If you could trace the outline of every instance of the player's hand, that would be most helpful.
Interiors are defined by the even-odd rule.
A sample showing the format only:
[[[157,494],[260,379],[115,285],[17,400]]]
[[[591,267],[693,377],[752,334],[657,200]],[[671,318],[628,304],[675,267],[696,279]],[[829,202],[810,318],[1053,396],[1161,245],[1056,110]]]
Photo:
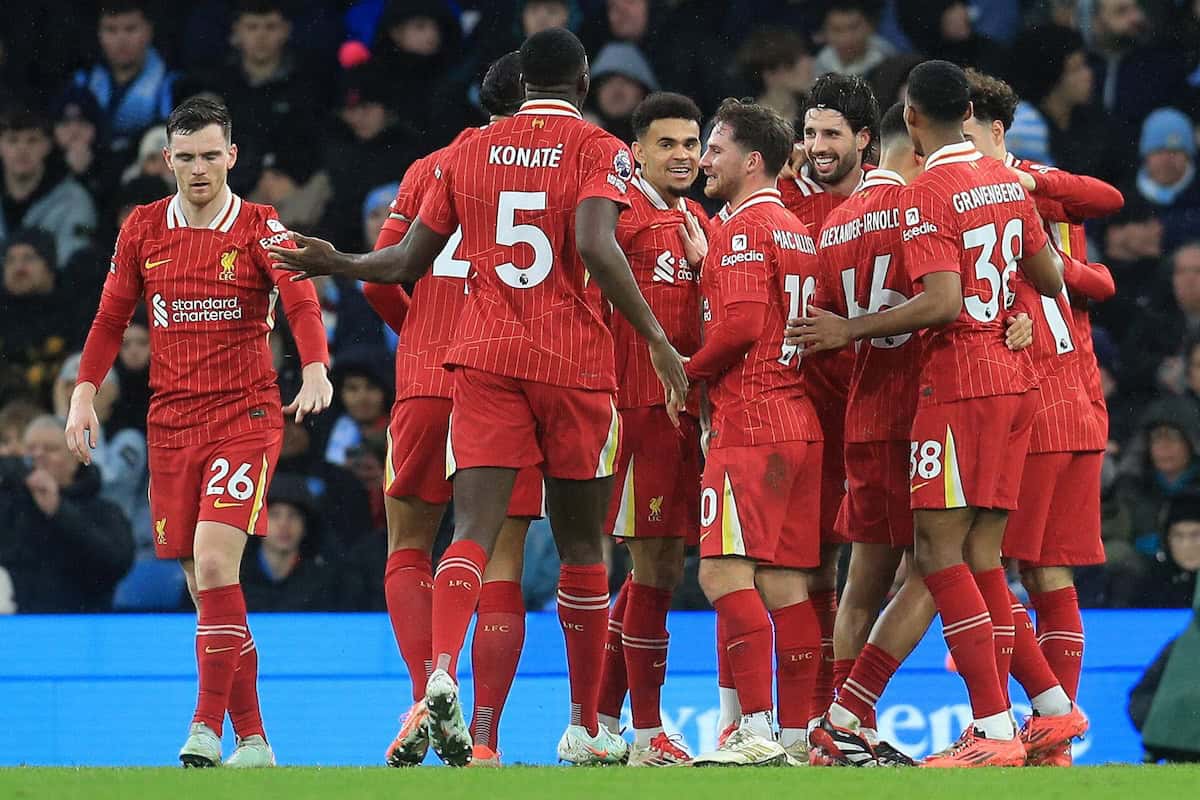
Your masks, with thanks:
[[[790,156],[781,171],[779,177],[785,179],[791,179],[800,174],[802,168],[807,162],[807,153],[802,142],[794,142]]]
[[[1036,192],[1037,185],[1036,180],[1033,175],[1028,172],[1010,166],[1009,169],[1017,177],[1019,182],[1026,191],[1031,193]]]
[[[290,231],[289,236],[295,247],[284,247],[277,245],[270,245],[267,249],[276,267],[298,273],[292,280],[304,280],[315,276],[336,274],[344,268],[344,254],[340,253],[330,242],[314,237],[309,237]]]
[[[302,373],[302,385],[294,400],[282,409],[285,415],[295,414],[295,420],[298,424],[309,414],[318,414],[330,406],[333,394],[333,388],[327,376],[325,364],[317,362],[304,367]]]
[[[666,391],[666,410],[674,426],[679,427],[678,413],[685,407],[688,389],[688,382],[684,369],[684,360],[665,337],[658,341],[650,343],[649,348],[653,366]]]
[[[703,227],[691,212],[686,212],[685,223],[679,225],[678,229],[683,245],[686,259],[691,267],[700,267],[708,253],[708,242]]]
[[[100,424],[94,406],[94,397],[97,389],[89,383],[77,385],[72,395],[65,430],[68,449],[83,464],[91,464],[91,450],[95,448],[100,428]]]
[[[61,496],[59,487],[56,481],[46,470],[39,468],[33,470],[26,478],[25,483],[37,506],[46,517],[53,517],[57,512],[61,504]]]
[[[1022,312],[1005,318],[1007,328],[1005,337],[1008,348],[1013,351],[1017,351],[1025,349],[1032,345],[1034,338],[1034,325],[1028,314]]]
[[[805,353],[839,349],[851,343],[852,339],[849,320],[831,312],[812,306],[807,317],[789,319],[785,334],[785,343],[792,345],[799,345]]]

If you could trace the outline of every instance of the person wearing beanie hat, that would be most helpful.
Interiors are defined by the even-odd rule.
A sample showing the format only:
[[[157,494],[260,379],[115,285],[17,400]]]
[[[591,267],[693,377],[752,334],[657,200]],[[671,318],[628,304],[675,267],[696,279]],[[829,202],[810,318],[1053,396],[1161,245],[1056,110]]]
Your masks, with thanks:
[[[1136,606],[1150,608],[1187,608],[1191,606],[1196,592],[1197,573],[1200,569],[1200,492],[1188,491],[1173,497],[1166,505],[1162,513],[1160,546],[1153,555],[1151,565],[1134,597]]]
[[[368,194],[363,203],[362,214],[365,242],[373,242],[377,240],[384,223],[389,217],[391,203],[399,189],[399,181],[374,187]]]
[[[1139,144],[1139,154],[1143,162],[1137,178],[1138,189],[1144,198],[1157,206],[1171,206],[1194,183],[1195,173],[1196,138],[1192,122],[1182,111],[1169,107],[1155,110],[1143,122]]]
[[[634,138],[631,119],[634,110],[649,93],[658,90],[659,84],[646,58],[636,45],[625,42],[612,42],[603,47],[591,68],[593,102],[601,127],[623,141],[630,141]]]
[[[53,137],[71,174],[96,195],[100,186],[100,171],[97,157],[103,155],[106,136],[104,128],[104,115],[93,95],[85,89],[72,87],[60,96],[52,108]]]

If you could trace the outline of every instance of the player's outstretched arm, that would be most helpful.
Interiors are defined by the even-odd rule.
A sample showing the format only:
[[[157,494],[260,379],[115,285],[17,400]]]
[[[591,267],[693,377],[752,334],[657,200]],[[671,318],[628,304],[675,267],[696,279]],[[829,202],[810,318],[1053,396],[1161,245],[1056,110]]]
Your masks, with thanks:
[[[383,249],[363,254],[349,254],[340,252],[329,242],[318,238],[292,233],[293,248],[272,245],[268,249],[272,258],[280,268],[299,273],[295,280],[301,280],[318,275],[337,275],[375,283],[392,284],[415,281],[427,272],[449,237],[438,233],[426,226],[418,218],[400,243]]]
[[[1108,267],[1101,263],[1083,262],[1069,256],[1062,256],[1064,266],[1063,279],[1071,295],[1096,302],[1103,302],[1112,298],[1116,293],[1115,281]]]
[[[1062,291],[1064,267],[1063,261],[1051,243],[1047,241],[1041,250],[1025,257],[1019,261],[1019,267],[1039,293],[1045,296],[1054,296]]]
[[[653,365],[668,394],[668,412],[674,415],[683,405],[687,392],[687,382],[682,359],[669,341],[638,288],[626,258],[615,239],[615,232],[620,206],[611,200],[599,197],[590,197],[583,200],[576,209],[575,228],[575,245],[589,272],[605,296],[649,345]]]
[[[957,318],[962,308],[962,290],[960,273],[956,271],[930,272],[923,276],[924,291],[903,303],[881,312],[868,314],[847,319],[819,308],[810,308],[808,317],[790,319],[785,333],[787,344],[800,345],[805,352],[816,352],[841,348],[856,340],[891,336],[944,326]]]
[[[1118,212],[1124,205],[1124,197],[1120,191],[1103,180],[1085,175],[1078,175],[1055,168],[1037,169],[1030,172],[1015,169],[1024,187],[1036,195],[1049,198],[1058,202],[1069,217],[1075,222],[1109,216]]]

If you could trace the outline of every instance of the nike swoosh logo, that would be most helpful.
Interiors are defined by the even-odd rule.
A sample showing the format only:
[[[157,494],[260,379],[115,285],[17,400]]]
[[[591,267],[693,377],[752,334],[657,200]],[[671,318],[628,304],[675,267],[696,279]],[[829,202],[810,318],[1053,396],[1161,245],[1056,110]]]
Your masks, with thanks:
[[[910,488],[910,493],[915,492],[930,483],[930,481],[926,481],[915,485]]]
[[[701,535],[699,541],[702,542],[710,535],[711,531],[705,533]]]
[[[213,507],[217,509],[239,507],[241,507],[245,503],[237,502],[231,503],[218,499],[213,502]]]
[[[159,261],[152,261],[147,259],[144,265],[145,270],[149,271],[157,267],[170,262],[173,259],[167,259]]]
[[[593,747],[589,745],[585,745],[586,749],[593,755],[599,758],[606,758],[609,756],[609,752],[606,750],[600,750]]]
[[[236,649],[235,647],[216,648],[206,647],[205,651],[207,655],[208,654],[214,654],[229,651]]]
[[[664,660],[665,661],[658,662],[654,662],[653,664],[653,668],[659,668],[664,666],[668,663]]]

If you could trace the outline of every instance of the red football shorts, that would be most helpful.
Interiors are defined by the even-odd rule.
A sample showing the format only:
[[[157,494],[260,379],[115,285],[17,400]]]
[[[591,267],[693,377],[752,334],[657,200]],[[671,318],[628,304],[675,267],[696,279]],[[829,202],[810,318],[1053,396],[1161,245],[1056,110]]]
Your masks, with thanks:
[[[699,532],[700,452],[700,433],[698,421],[687,413],[680,416],[680,429],[673,426],[663,406],[628,409],[621,411],[622,441],[616,469],[616,479],[605,529],[614,536],[627,539],[683,537],[690,546],[698,543]]]
[[[914,540],[909,481],[910,443],[903,440],[845,444],[845,461],[849,488],[841,504],[837,524],[839,533],[852,542],[889,545],[898,548],[911,548]]]
[[[393,406],[387,432],[388,449],[385,467],[385,492],[390,497],[398,499],[414,497],[429,504],[446,505],[452,498],[452,482],[446,478],[447,439],[452,407],[451,399],[436,397],[413,397],[397,401]],[[534,467],[518,472],[507,514],[512,517],[543,517],[543,485],[541,472]]]
[[[756,560],[767,566],[808,569],[818,567],[820,544],[820,481],[822,442],[792,441],[769,445],[710,448],[701,483],[700,528],[700,557],[740,556]]]
[[[570,480],[605,478],[615,473],[620,435],[620,420],[612,393],[558,386],[512,378],[460,366],[454,370],[454,393],[446,467],[448,476],[460,469],[479,467],[532,467],[540,465],[545,476]]]
[[[266,498],[281,446],[282,436],[280,430],[256,430],[198,446],[182,448],[150,447],[148,452],[150,508],[154,529],[156,556],[163,559],[191,558],[196,525],[201,521],[223,523],[256,536],[265,536],[267,532]]]
[[[1030,438],[1032,422],[1039,399],[1032,392],[972,398],[918,407],[913,423],[910,446],[911,509],[930,509],[977,508],[1011,510],[1017,506],[1022,472]]]
[[[1006,557],[1017,559],[1025,566],[1036,567],[1094,565],[1104,563],[1105,557],[1101,534],[1100,483],[1104,454],[1099,452],[1029,454],[1025,463],[1017,509],[1009,515],[1005,532],[1003,552]]]

